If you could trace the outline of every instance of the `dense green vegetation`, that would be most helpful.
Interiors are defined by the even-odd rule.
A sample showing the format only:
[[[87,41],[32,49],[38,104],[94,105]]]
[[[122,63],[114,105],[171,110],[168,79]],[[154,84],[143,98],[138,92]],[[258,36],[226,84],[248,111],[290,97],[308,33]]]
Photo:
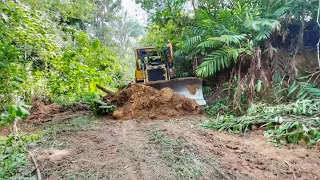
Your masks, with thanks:
[[[175,47],[177,59],[176,66],[179,75],[196,75],[209,80],[208,84],[221,87],[225,81],[229,82],[228,87],[234,91],[232,99],[234,103],[234,108],[241,110],[240,104],[243,93],[246,97],[246,103],[251,104],[255,101],[255,94],[278,83],[292,85],[293,89],[287,94],[291,95],[294,90],[305,89],[296,95],[300,99],[320,98],[320,91],[316,90],[319,79],[314,77],[319,66],[317,60],[308,63],[315,65],[313,69],[298,71],[298,67],[293,63],[296,56],[305,52],[315,51],[319,36],[319,28],[317,24],[318,0],[302,1],[291,1],[287,0],[277,1],[247,0],[225,1],[208,1],[204,0],[192,1],[192,11],[187,11],[184,5],[188,2],[184,0],[176,1],[137,0],[142,3],[142,7],[150,12],[150,24],[148,28],[148,35],[144,37],[143,43],[160,45],[168,41],[172,42]],[[222,83],[217,81],[222,75],[227,76]],[[309,83],[301,83],[302,79],[300,76],[306,77]]]
[[[0,136],[0,179],[17,179],[21,178],[20,175],[22,168],[27,166],[28,164],[26,155],[28,146],[37,140],[38,136],[36,135],[21,134],[18,129],[17,125],[17,121],[21,119],[27,118],[29,116],[29,112],[27,111],[28,105],[22,104],[17,105],[11,105],[8,110],[1,114],[0,115],[0,126],[5,125],[12,124],[12,128],[11,133],[8,137],[4,137]]]
[[[22,170],[22,168],[28,166],[29,163],[26,156],[26,148],[38,139],[37,135],[11,135],[5,139],[0,139],[0,179],[21,179],[20,173]]]
[[[124,78],[132,78],[133,72],[131,47],[135,45],[137,37],[141,36],[142,28],[138,23],[128,17],[122,9],[120,1],[102,0],[91,1],[85,0],[76,1],[44,0],[27,0],[17,1],[5,0],[0,3],[0,73],[1,80],[0,87],[0,110],[18,100],[28,101],[32,97],[47,97],[62,102],[71,102],[96,93],[95,82],[111,88],[116,88]]]
[[[182,0],[156,1],[152,0],[136,0],[150,14],[147,34],[141,41],[145,44],[155,44],[160,47],[169,40],[175,48],[176,62],[175,66],[178,76],[201,76],[205,81],[204,91],[207,93],[208,103],[213,105],[205,108],[205,111],[215,119],[209,121],[205,126],[211,128],[226,130],[233,133],[245,132],[255,125],[267,127],[266,135],[271,136],[275,142],[281,142],[285,139],[289,143],[298,143],[302,139],[312,144],[319,140],[319,122],[318,99],[320,99],[320,73],[319,69],[320,65],[319,55],[317,51],[319,36],[319,0],[313,0],[279,0],[264,1],[260,0],[233,0],[229,1],[217,0],[194,0],[190,1]]]

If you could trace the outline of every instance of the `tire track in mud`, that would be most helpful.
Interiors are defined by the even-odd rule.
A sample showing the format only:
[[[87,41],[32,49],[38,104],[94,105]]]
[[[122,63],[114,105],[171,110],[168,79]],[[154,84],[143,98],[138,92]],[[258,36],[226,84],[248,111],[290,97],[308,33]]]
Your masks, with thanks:
[[[150,141],[148,133],[148,128],[143,122],[135,121],[122,121],[120,127],[122,131],[118,131],[119,142],[121,142],[121,150],[122,157],[126,157],[128,166],[127,171],[130,175],[130,179],[146,179],[144,180],[153,179],[172,179],[172,174],[170,167],[164,164],[160,156],[161,156],[158,152],[154,147],[150,145]]]
[[[161,144],[155,143],[152,137],[152,132],[162,127],[163,124],[171,124],[171,121],[123,121],[120,126],[122,131],[118,131],[117,137],[120,137],[119,142],[121,142],[123,147],[121,150],[124,156],[128,158],[126,163],[131,167],[126,170],[132,179],[187,179],[237,179],[235,175],[228,174],[226,170],[220,168],[213,159],[209,158],[204,154],[201,154],[195,147],[188,143],[183,141],[183,137],[171,139],[165,139],[166,143],[174,143],[177,141],[184,142],[179,146],[174,148],[174,152],[170,152],[172,149],[166,149],[166,147],[161,147]],[[184,169],[193,168],[200,169],[204,172],[198,177],[192,175],[194,169],[190,169],[185,172],[179,170]],[[189,158],[190,164],[178,164],[174,161],[179,161],[183,158]],[[166,158],[168,158],[168,151],[169,151],[175,159],[171,162],[166,162]],[[175,172],[178,168],[179,172]],[[185,173],[187,174],[180,174]]]

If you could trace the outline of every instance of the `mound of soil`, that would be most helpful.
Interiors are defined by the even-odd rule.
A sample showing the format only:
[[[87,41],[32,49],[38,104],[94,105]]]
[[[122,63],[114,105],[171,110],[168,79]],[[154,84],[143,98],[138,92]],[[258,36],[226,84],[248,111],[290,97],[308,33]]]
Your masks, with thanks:
[[[39,100],[32,100],[32,107],[30,110],[30,115],[27,120],[29,122],[36,122],[34,123],[40,122],[47,121],[47,119],[52,117],[55,115],[66,111],[64,107],[54,104],[46,104],[46,103]]]
[[[176,93],[170,88],[165,88],[160,91],[151,87],[139,84],[136,84],[118,92],[112,96],[108,96],[104,97],[104,101],[113,104],[117,106],[117,109],[113,113],[113,117],[116,119],[121,119],[125,120],[134,119],[166,119],[184,116],[189,115],[201,114],[201,110],[198,104],[193,100],[187,98],[183,95]]]
[[[54,117],[60,117],[57,119],[63,119],[65,116],[65,119],[70,119],[66,117],[68,117],[79,114],[74,112],[84,112],[86,115],[86,112],[90,110],[90,105],[86,103],[82,102],[76,102],[67,107],[50,102],[46,102],[36,99],[32,99],[31,102],[32,106],[30,110],[30,115],[27,120],[28,122],[37,123],[43,123],[49,121]]]

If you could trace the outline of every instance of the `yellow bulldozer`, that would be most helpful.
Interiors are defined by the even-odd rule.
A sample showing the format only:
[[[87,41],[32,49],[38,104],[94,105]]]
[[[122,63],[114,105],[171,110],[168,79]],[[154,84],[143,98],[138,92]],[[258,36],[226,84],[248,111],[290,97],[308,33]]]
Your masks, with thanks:
[[[198,78],[193,77],[181,78],[175,78],[174,68],[173,70],[174,62],[173,49],[171,44],[168,44],[165,50],[159,51],[154,47],[140,47],[134,49],[136,62],[135,79],[135,83],[144,83],[144,84],[160,90],[161,89],[167,87],[173,89],[176,93],[182,94],[191,99],[194,99],[200,105],[205,105],[206,103],[203,97],[202,86],[202,80]]]

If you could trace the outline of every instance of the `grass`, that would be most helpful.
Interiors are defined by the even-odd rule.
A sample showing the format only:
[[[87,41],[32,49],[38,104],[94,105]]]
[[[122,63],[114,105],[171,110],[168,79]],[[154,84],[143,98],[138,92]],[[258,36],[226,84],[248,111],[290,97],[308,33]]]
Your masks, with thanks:
[[[150,130],[151,140],[156,143],[160,145],[161,152],[167,165],[174,169],[176,179],[200,179],[203,175],[203,171],[199,161],[197,159],[195,154],[195,150],[191,147],[187,145],[187,142],[183,139],[171,139],[167,138],[164,131],[156,129]]]
[[[80,169],[73,172],[68,172],[54,171],[52,172],[51,170],[49,177],[65,177],[62,179],[71,180],[96,180],[101,179],[101,175],[100,173],[93,170],[86,170],[88,171],[80,170]]]
[[[183,180],[188,179],[246,179],[244,176],[236,172],[228,173],[229,171],[221,167],[219,163],[208,154],[199,150],[195,144],[191,144],[183,138],[169,138],[164,130],[156,129],[151,129],[150,134],[151,140],[159,146],[156,147],[160,150],[160,154],[163,156],[164,161],[174,172],[175,179]]]
[[[84,172],[80,171],[82,172],[75,172],[66,176],[68,177],[65,179],[70,180],[77,180],[81,179],[86,180],[96,180],[100,179],[99,176],[100,175],[96,172]]]
[[[49,125],[46,127],[44,129],[41,133],[42,140],[41,147],[48,149],[49,148],[63,149],[69,147],[70,147],[71,143],[70,141],[66,141],[58,143],[57,143],[56,137],[63,133],[68,133],[72,132],[85,131],[89,130],[94,129],[95,126],[98,120],[97,117],[93,116],[84,116],[82,117],[78,117],[73,119],[69,121],[66,121],[60,124]]]

